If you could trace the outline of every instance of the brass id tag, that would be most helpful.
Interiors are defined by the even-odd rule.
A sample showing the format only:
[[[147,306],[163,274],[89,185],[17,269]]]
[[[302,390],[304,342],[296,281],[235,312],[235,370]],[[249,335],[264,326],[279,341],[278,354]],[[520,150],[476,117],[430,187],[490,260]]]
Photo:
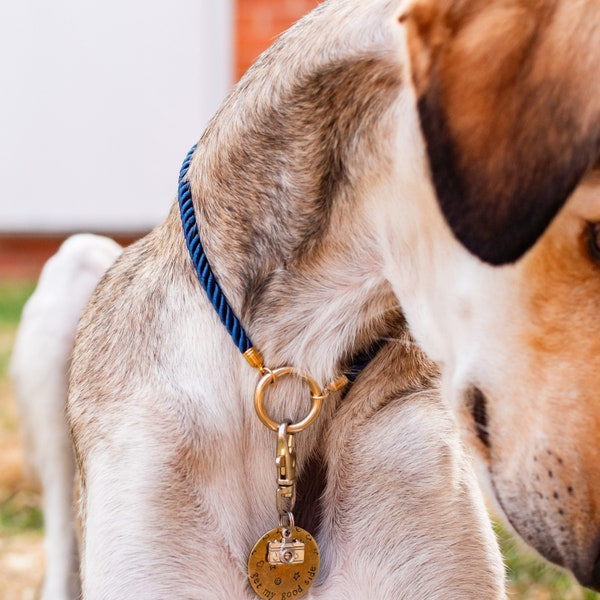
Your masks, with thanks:
[[[265,600],[285,600],[293,598],[299,598],[306,594],[316,579],[320,563],[320,551],[314,538],[306,531],[295,526],[288,539],[283,536],[284,527],[278,527],[265,534],[255,545],[248,559],[248,574],[250,584],[258,596]]]

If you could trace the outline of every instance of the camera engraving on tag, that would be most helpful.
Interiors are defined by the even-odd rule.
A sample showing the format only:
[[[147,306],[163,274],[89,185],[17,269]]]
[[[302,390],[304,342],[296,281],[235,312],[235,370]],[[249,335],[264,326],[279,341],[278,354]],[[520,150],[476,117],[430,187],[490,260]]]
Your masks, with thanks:
[[[305,548],[305,543],[297,539],[289,540],[283,539],[283,541],[276,541],[268,543],[268,552],[267,557],[269,564],[273,565],[280,564],[301,564],[304,562]]]
[[[320,563],[320,553],[315,540],[309,533],[295,526],[288,539],[283,537],[284,527],[278,527],[266,533],[255,545],[248,559],[248,575],[250,584],[257,595],[264,600],[286,600],[294,598],[299,598],[306,594],[316,579]]]

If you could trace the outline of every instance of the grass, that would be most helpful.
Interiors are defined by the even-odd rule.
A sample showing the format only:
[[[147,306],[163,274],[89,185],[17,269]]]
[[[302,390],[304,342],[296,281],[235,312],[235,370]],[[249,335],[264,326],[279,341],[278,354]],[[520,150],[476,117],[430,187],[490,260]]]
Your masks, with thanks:
[[[35,286],[34,282],[0,282],[0,451],[2,455],[0,459],[0,482],[4,484],[0,491],[0,536],[8,536],[21,533],[40,532],[43,526],[43,519],[39,504],[39,495],[23,488],[21,479],[13,474],[20,464],[15,448],[18,444],[17,417],[8,382],[8,367],[13,341],[24,303],[31,294]]]
[[[4,380],[7,376],[7,371],[15,329],[19,321],[24,303],[32,293],[35,286],[34,282],[25,281],[13,282],[0,282],[0,381]]]
[[[43,515],[40,507],[39,496],[31,492],[21,491],[17,491],[0,501],[0,534],[6,534],[13,535],[18,533],[33,532],[40,532],[43,528]]]
[[[35,282],[26,281],[10,282],[11,281],[4,282],[0,281],[0,325],[17,325],[20,318],[23,305],[32,292],[35,286]]]
[[[600,600],[600,595],[580,587],[570,576],[553,567],[526,550],[500,526],[496,524],[496,530],[507,566],[509,597],[513,600]],[[13,340],[23,305],[33,290],[35,284],[31,282],[0,282],[0,440],[17,440],[16,423],[16,414],[13,401],[8,391],[7,370]],[[39,496],[25,489],[18,488],[9,490],[0,490],[0,538],[8,536],[23,536],[24,540],[28,534],[40,532],[43,526],[43,518],[39,506]],[[0,457],[0,469],[3,468],[1,455]]]
[[[514,538],[500,525],[496,522],[495,529],[506,565],[509,584],[509,598],[516,600],[596,600],[600,599],[600,595],[579,586],[573,577],[539,558],[536,554]]]

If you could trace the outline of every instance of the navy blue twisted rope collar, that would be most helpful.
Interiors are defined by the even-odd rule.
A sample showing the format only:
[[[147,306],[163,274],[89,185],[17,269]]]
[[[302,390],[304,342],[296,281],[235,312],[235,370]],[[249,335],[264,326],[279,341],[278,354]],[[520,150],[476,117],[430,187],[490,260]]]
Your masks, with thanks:
[[[201,242],[193,205],[190,185],[186,177],[196,145],[194,145],[188,153],[182,165],[179,176],[178,195],[178,200],[183,229],[187,247],[196,272],[202,287],[208,296],[221,321],[229,333],[234,343],[251,365],[258,368],[262,368],[262,359],[253,346],[240,321],[233,311],[225,295],[221,289],[212,271]],[[356,357],[351,368],[346,374],[347,379],[352,383],[384,344],[377,342],[370,350]]]
[[[178,192],[178,199],[184,234],[189,253],[200,282],[208,296],[221,321],[229,333],[240,352],[244,353],[252,348],[252,344],[238,318],[233,311],[228,301],[220,287],[213,273],[201,243],[192,200],[190,185],[186,177],[196,145],[194,145],[187,155],[180,170]]]

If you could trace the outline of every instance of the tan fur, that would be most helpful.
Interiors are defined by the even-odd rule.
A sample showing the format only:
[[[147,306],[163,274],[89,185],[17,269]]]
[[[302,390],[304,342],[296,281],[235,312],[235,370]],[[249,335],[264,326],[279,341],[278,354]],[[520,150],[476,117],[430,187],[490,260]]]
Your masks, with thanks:
[[[385,351],[393,362],[403,357],[397,383],[381,377],[386,358],[372,364],[343,402],[331,394],[316,425],[296,437],[300,483],[312,457],[319,453],[328,471],[330,502],[322,506],[323,568],[312,598],[447,598],[504,598],[503,575],[498,551],[468,463],[438,394],[432,366],[410,345],[372,233],[366,226],[364,198],[389,177],[393,164],[395,104],[399,94],[410,90],[400,58],[396,2],[375,2],[371,4],[326,3],[281,38],[248,73],[208,127],[193,158],[189,174],[202,240],[215,274],[269,367],[291,364],[324,385],[349,365],[352,356],[383,336],[401,336],[404,342]],[[244,566],[253,543],[275,524],[274,437],[254,415],[252,393],[257,377],[236,350],[199,285],[185,248],[178,212],[174,209],[163,225],[126,251],[104,278],[81,322],[72,361],[69,414],[82,483],[83,552],[82,569],[84,598],[250,598]],[[275,419],[297,419],[306,412],[306,390],[296,381],[272,389],[267,402]],[[383,473],[371,485],[383,489],[376,499],[365,483],[384,456]],[[399,438],[377,431],[383,422],[397,424]]]
[[[75,465],[69,431],[65,418],[65,405],[67,390],[67,370],[78,320],[98,281],[120,253],[121,247],[110,239],[90,234],[80,234],[69,237],[44,266],[35,291],[25,305],[13,349],[10,372],[19,411],[20,430],[27,462],[39,482],[43,496],[46,568],[44,580],[40,593],[41,600],[66,600],[79,596],[80,588],[78,573],[79,565],[76,528],[73,510]]]
[[[448,298],[456,298],[461,310],[448,313],[448,327],[465,356],[437,356],[438,360],[459,363],[448,377],[448,396],[454,400],[466,432],[472,433],[485,466],[492,492],[519,533],[548,558],[572,569],[586,585],[600,586],[600,517],[598,510],[600,492],[595,439],[600,421],[597,405],[598,263],[588,249],[589,229],[600,217],[598,176],[588,172],[597,163],[600,146],[600,105],[597,94],[600,11],[597,2],[418,0],[403,14],[422,124],[439,202],[455,236],[481,258],[494,264],[511,263],[533,247],[519,262],[494,272],[473,263],[464,271],[452,270],[461,283],[455,287],[448,276]],[[427,350],[431,343],[419,337]],[[534,244],[550,223],[548,231]]]
[[[416,597],[489,598],[499,593],[488,585],[498,575],[488,549],[479,545],[480,536],[485,534],[485,524],[471,521],[466,529],[438,527],[424,535],[420,524],[429,521],[462,522],[465,510],[478,510],[471,475],[471,466],[466,456],[456,452],[457,433],[454,422],[440,404],[437,392],[437,372],[406,332],[399,331],[399,337],[386,345],[359,379],[329,425],[325,448],[329,475],[323,501],[323,525],[322,538],[335,558],[329,574],[332,581],[347,580],[338,597],[359,598],[382,597]],[[397,548],[396,559],[376,569],[363,557],[364,568],[375,572],[367,578],[364,571],[352,564],[352,558],[336,551],[336,545],[350,539],[360,549],[362,556],[385,554],[385,548]],[[481,562],[476,569],[473,565],[446,571],[441,590],[439,581],[425,581],[426,565],[440,556],[460,555],[474,559],[479,554]],[[387,572],[403,577],[404,586],[401,591]],[[369,524],[365,529],[357,527],[365,514],[369,514]],[[402,553],[404,546],[413,548],[410,558]],[[378,589],[368,582],[378,580]]]
[[[415,84],[435,182],[442,208],[457,237],[482,258],[496,264],[514,260],[534,243],[584,173],[596,161],[600,123],[600,104],[592,91],[599,82],[595,49],[600,47],[600,17],[594,0],[578,2],[511,0],[490,3],[486,0],[418,0],[405,16]],[[509,228],[513,231],[510,240],[498,239]]]
[[[600,352],[600,327],[597,317],[600,310],[600,274],[598,262],[591,257],[588,247],[589,223],[597,222],[600,212],[598,175],[592,175],[576,192],[539,242],[516,269],[515,293],[521,294],[523,309],[512,314],[511,344],[521,346],[519,363],[512,365],[507,390],[513,400],[501,406],[491,406],[489,417],[492,428],[492,442],[489,459],[499,499],[518,531],[548,557],[561,564],[581,563],[577,573],[584,579],[586,570],[591,570],[598,551],[598,532],[596,524],[600,521],[600,465],[597,459],[598,445],[596,441],[600,427],[600,406],[597,395],[600,383],[596,359]],[[520,390],[533,387],[538,391],[534,399],[527,401]],[[514,483],[517,473],[524,468],[530,475],[519,484]],[[520,497],[529,497],[530,510],[524,512]],[[540,515],[539,523],[529,519],[531,510]],[[510,422],[512,427],[501,427],[498,422]]]

